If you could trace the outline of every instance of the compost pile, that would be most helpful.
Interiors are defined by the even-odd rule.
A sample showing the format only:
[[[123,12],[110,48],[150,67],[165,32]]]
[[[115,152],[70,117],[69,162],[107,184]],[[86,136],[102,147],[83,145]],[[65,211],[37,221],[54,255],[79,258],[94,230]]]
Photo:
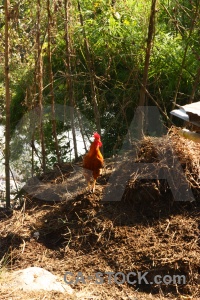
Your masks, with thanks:
[[[200,176],[199,145],[194,143],[179,136],[177,128],[171,128],[167,135],[160,138],[146,137],[139,143],[133,142],[133,151],[130,150],[120,158],[106,162],[106,166],[102,176],[99,180],[95,194],[88,193],[82,185],[79,189],[71,190],[70,197],[62,197],[71,174],[77,166],[56,172],[52,171],[51,176],[44,175],[40,176],[40,183],[23,195],[24,203],[20,210],[14,210],[10,216],[4,217],[1,213],[0,242],[0,257],[1,267],[12,270],[20,269],[30,266],[36,266],[43,267],[56,275],[63,276],[67,270],[76,275],[80,270],[85,277],[100,272],[104,273],[109,271],[127,274],[133,272],[148,273],[146,278],[151,285],[144,282],[132,284],[125,283],[118,285],[113,282],[108,285],[108,278],[104,274],[104,283],[100,286],[92,280],[85,285],[80,283],[71,287],[78,293],[85,291],[88,297],[99,299],[110,299],[110,295],[115,299],[128,299],[132,297],[139,299],[198,299],[200,295],[199,287],[200,281]],[[105,201],[106,190],[118,187],[126,177],[130,179],[125,184],[123,195],[120,201]],[[186,282],[175,283],[175,282],[156,284],[154,280],[155,275],[163,276],[168,275],[172,277],[176,275],[185,276]],[[44,193],[51,196],[51,202],[40,197]],[[58,294],[50,299],[59,299]],[[76,175],[77,181],[82,178]],[[53,192],[56,196],[53,202]],[[81,299],[87,299],[83,294]],[[116,174],[111,181],[112,174]]]

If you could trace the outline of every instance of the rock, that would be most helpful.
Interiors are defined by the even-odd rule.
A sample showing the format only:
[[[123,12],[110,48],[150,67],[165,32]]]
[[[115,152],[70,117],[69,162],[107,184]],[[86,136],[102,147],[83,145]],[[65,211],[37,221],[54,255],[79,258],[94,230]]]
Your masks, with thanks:
[[[48,271],[42,268],[38,267],[30,267],[23,270],[20,270],[12,272],[10,277],[9,280],[8,279],[6,283],[3,283],[3,287],[11,288],[20,289],[24,291],[38,291],[42,290],[47,291],[55,291],[63,293],[73,294],[73,290],[70,286],[66,285],[64,285],[59,281],[58,277],[54,275]]]

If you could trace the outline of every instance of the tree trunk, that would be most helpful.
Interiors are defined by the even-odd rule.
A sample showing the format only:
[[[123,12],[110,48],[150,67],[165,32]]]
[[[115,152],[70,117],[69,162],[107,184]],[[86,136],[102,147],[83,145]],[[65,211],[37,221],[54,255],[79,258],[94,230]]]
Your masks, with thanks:
[[[47,4],[48,20],[48,63],[49,71],[50,89],[51,105],[52,123],[52,133],[54,138],[56,154],[57,158],[57,162],[60,163],[60,154],[57,136],[56,120],[55,115],[55,105],[54,88],[54,84],[52,66],[52,59],[51,46],[52,40],[51,36],[52,32],[52,18],[50,6],[50,0],[47,0]]]
[[[5,167],[6,187],[6,208],[10,208],[10,168],[9,164],[10,158],[10,103],[11,99],[10,92],[10,82],[9,61],[9,51],[10,47],[9,40],[9,14],[10,4],[9,0],[5,0],[4,2],[5,14],[5,83],[6,103],[6,116],[5,137]]]
[[[153,40],[155,25],[155,24],[156,4],[157,0],[152,0],[150,17],[149,21],[148,34],[146,52],[144,69],[143,78],[141,86],[140,93],[139,106],[143,107],[148,103],[144,103],[146,102],[146,93],[148,77],[148,73],[150,60],[151,53]],[[144,120],[144,113],[142,107],[141,109],[138,118],[138,136],[139,140],[144,134],[143,132]]]
[[[67,72],[66,76],[68,91],[69,98],[70,104],[70,114],[72,133],[74,149],[75,160],[79,159],[78,158],[77,144],[76,137],[75,125],[74,116],[75,99],[74,94],[74,87],[72,79],[72,75],[71,58],[71,47],[70,43],[69,26],[69,13],[71,6],[71,1],[69,0],[65,0],[65,31],[66,51],[66,62]]]
[[[84,136],[83,128],[82,119],[81,115],[78,109],[77,110],[77,116],[79,124],[81,136],[82,136],[84,146],[85,152],[87,152],[87,148]]]
[[[40,13],[41,9],[41,5],[40,0],[38,0],[37,5],[37,52],[37,72],[38,92],[38,97],[40,116],[39,122],[40,138],[41,142],[42,160],[42,167],[43,171],[45,171],[46,165],[45,143],[44,141],[43,122],[43,68],[42,53],[41,40],[40,42],[41,32],[40,25],[41,21],[41,17]]]
[[[81,8],[79,0],[78,3],[78,9],[80,17],[80,21],[83,31],[84,40],[86,55],[86,59],[87,67],[89,72],[90,78],[91,92],[93,104],[96,127],[99,134],[101,135],[101,134],[100,115],[98,107],[97,94],[97,89],[95,80],[94,65],[87,38],[85,33],[83,17],[81,12]]]

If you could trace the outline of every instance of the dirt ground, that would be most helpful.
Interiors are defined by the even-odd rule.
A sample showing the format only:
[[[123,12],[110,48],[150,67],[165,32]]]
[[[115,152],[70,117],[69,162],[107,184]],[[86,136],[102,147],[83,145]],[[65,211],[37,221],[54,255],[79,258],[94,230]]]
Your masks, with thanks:
[[[66,187],[69,180],[70,166],[65,166],[65,170],[60,167],[59,172],[53,171],[40,177],[40,184],[31,185],[29,191],[19,196],[25,200],[22,207],[13,210],[10,214],[4,211],[0,212],[0,283],[5,281],[4,272],[35,266],[42,267],[58,276],[63,283],[66,272],[71,272],[73,276],[69,275],[66,280],[74,280],[71,286],[75,292],[73,296],[52,292],[26,293],[20,290],[17,291],[2,289],[0,299],[113,299],[200,299],[200,185],[199,146],[182,138],[177,136],[176,131],[172,131],[170,138],[172,142],[174,151],[167,168],[171,168],[176,162],[174,158],[177,155],[195,201],[176,201],[175,196],[172,191],[173,185],[178,187],[182,184],[178,178],[172,179],[170,185],[166,179],[150,179],[144,176],[149,170],[144,168],[142,177],[135,171],[131,174],[121,201],[103,201],[105,189],[109,187],[109,179],[116,170],[116,184],[120,184],[129,172],[128,167],[133,160],[137,163],[149,163],[153,165],[166,167],[166,161],[160,161],[159,153],[169,153],[169,145],[166,139],[160,139],[146,138],[139,147],[139,151],[136,157],[131,151],[124,156],[118,169],[116,161],[107,161],[102,177],[98,179],[98,184],[94,194],[89,193],[82,184],[70,194],[70,197],[65,197]],[[184,277],[186,282],[168,282],[156,284],[154,280],[157,274],[162,278],[168,274],[168,279],[179,275]],[[95,276],[97,272],[103,273],[102,284],[97,284]],[[124,275],[130,275],[128,284],[126,276],[124,284],[118,284],[113,281],[122,281]],[[145,280],[138,281],[138,274],[146,273]],[[104,272],[113,272],[114,274],[108,283],[109,276]],[[76,281],[79,271],[83,276],[82,280]],[[120,276],[113,277],[118,271]],[[50,194],[51,201],[47,201]],[[43,200],[41,194],[46,196]]]

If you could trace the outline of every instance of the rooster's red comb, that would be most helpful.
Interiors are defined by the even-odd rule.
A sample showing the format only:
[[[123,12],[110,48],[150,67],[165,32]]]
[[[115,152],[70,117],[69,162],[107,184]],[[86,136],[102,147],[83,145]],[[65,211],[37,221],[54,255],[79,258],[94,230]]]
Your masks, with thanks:
[[[95,139],[100,139],[101,138],[99,134],[96,132],[95,132],[93,136],[94,136]]]

